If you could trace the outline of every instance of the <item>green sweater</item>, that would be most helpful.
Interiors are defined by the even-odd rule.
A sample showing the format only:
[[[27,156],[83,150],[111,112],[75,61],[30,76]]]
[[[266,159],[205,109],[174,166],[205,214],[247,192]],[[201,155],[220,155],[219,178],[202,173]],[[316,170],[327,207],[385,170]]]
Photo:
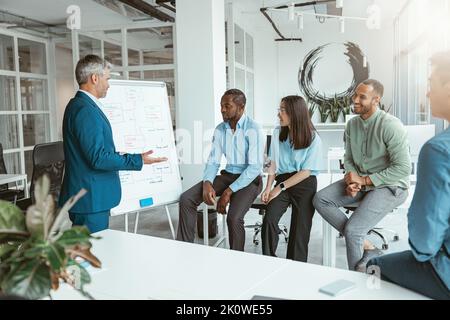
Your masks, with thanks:
[[[405,189],[409,188],[409,178],[411,171],[411,162],[409,152],[409,145],[407,139],[407,133],[403,125],[399,119],[381,110],[377,110],[369,119],[365,120],[358,116],[353,118],[347,123],[345,131],[345,151],[344,164],[346,172],[355,172],[361,176],[369,176],[375,187],[376,188],[388,186],[397,186]]]

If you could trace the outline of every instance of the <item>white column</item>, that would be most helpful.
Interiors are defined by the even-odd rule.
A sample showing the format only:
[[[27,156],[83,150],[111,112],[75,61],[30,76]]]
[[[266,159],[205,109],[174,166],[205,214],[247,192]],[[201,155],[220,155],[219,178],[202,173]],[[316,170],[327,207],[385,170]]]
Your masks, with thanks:
[[[183,158],[189,160],[191,164],[181,164],[181,174],[183,178],[183,191],[202,179],[204,164],[203,155],[209,151],[212,133],[208,135],[207,139],[203,140],[203,133],[214,128],[222,120],[220,112],[220,99],[226,89],[225,27],[225,9],[224,0],[177,0],[175,53],[176,59],[176,85],[177,95],[176,124],[177,128],[190,133],[191,150],[184,150],[191,154],[189,159]]]
[[[79,50],[79,41],[78,32],[76,29],[72,29],[71,32],[72,47],[73,63],[73,74],[75,75],[75,69],[77,64],[80,59]],[[76,92],[78,89],[78,84],[75,76],[74,78],[74,91]]]

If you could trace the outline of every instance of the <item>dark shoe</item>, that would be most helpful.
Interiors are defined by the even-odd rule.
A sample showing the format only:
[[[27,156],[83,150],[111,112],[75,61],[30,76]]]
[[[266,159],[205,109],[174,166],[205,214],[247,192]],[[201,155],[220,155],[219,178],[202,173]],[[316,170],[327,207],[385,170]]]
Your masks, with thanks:
[[[380,256],[384,254],[385,253],[381,250],[377,248],[369,250],[364,250],[364,253],[362,258],[357,264],[355,268],[356,271],[365,273],[366,271],[366,266],[369,261],[373,258],[379,257]]]

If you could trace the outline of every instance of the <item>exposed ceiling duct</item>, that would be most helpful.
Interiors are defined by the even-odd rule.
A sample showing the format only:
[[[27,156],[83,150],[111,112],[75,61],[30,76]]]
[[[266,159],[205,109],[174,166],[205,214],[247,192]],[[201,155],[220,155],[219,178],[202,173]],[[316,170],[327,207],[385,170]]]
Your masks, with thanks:
[[[127,5],[132,7],[152,17],[164,22],[175,22],[175,18],[166,13],[160,10],[154,6],[145,1],[141,0],[117,0],[120,2]]]
[[[342,16],[342,7],[336,9],[336,0],[321,0],[317,1],[312,1],[301,3],[294,3],[291,5],[285,5],[273,7],[266,7],[260,8],[260,11],[269,22],[279,37],[274,41],[302,41],[302,38],[286,38],[276,25],[273,19],[269,16],[268,11],[273,10],[284,10],[288,9],[292,10],[292,17],[294,17],[294,8],[301,8],[307,10],[314,10],[315,14],[320,14],[336,16]],[[324,22],[324,18],[318,18],[320,22]]]
[[[176,11],[176,7],[175,0],[156,0],[156,3],[160,6],[169,10],[175,13]],[[168,4],[169,2],[170,4],[170,5]]]
[[[50,24],[34,19],[12,13],[4,10],[0,10],[0,26],[9,29],[21,29],[24,31],[28,31],[33,34],[46,37],[51,36],[64,37],[67,32],[65,25],[65,21],[60,24]]]
[[[133,20],[150,19],[149,15],[131,6],[125,4],[118,0],[92,0],[95,2],[123,16],[124,16]]]

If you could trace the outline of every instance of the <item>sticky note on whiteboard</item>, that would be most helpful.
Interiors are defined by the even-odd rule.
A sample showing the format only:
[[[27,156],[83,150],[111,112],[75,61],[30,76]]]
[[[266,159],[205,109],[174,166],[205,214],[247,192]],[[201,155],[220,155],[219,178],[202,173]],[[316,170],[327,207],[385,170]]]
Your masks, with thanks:
[[[153,205],[154,201],[153,203],[153,198],[151,197],[143,199],[142,199],[138,202],[140,202],[140,206],[141,208],[146,207]]]

